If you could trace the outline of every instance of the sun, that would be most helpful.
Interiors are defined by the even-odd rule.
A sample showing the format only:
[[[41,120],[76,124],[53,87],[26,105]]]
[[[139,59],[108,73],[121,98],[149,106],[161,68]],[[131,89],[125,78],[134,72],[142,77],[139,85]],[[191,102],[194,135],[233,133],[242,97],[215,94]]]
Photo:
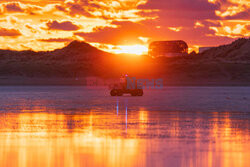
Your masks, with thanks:
[[[147,54],[148,50],[148,47],[144,45],[137,44],[135,45],[120,45],[115,48],[115,50],[110,51],[113,52],[117,54],[129,54],[140,55]]]
[[[94,43],[90,43],[91,45],[100,49],[106,52],[117,54],[125,54],[136,55],[140,56],[141,55],[148,54],[148,47],[145,43],[145,45],[141,44],[127,45],[118,45],[106,44]]]

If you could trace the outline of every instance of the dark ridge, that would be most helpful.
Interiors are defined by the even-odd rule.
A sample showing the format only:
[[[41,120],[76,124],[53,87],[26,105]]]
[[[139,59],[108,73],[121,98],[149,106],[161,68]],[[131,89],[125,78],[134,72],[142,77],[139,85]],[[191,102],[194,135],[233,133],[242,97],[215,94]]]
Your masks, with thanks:
[[[184,83],[187,82],[207,83],[207,81],[215,82],[222,81],[226,83],[230,83],[233,81],[249,83],[250,85],[250,39],[243,39],[245,38],[237,40],[231,44],[213,48],[201,54],[197,54],[193,53],[188,56],[176,57],[169,58],[163,57],[153,59],[147,56],[143,56],[139,57],[135,56],[116,55],[102,51],[85,42],[75,41],[72,42],[63,48],[52,51],[44,52],[20,51],[0,50],[0,77],[20,76],[23,77],[47,77],[54,78],[58,77],[67,78],[76,78],[92,76],[103,77],[107,78],[112,77],[118,77],[122,74],[126,73],[132,76],[136,76],[144,78],[165,78],[169,83],[174,82]]]

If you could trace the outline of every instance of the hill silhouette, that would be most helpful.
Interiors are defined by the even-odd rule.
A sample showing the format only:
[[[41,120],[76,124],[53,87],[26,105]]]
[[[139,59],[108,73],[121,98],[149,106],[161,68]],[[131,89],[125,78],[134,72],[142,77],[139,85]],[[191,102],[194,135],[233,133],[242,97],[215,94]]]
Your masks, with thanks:
[[[94,47],[87,43],[79,41],[74,41],[65,47],[63,48],[45,52],[23,51],[0,50],[0,83],[8,84],[9,83],[19,83],[21,82],[14,81],[10,82],[11,79],[16,78],[29,78],[29,82],[35,78],[45,79],[42,83],[46,83],[46,78],[54,79],[52,78],[61,78],[60,82],[56,81],[57,84],[64,83],[62,80],[91,77],[112,78],[117,78],[122,74],[127,73],[131,76],[143,78],[164,78],[167,85],[193,85],[200,84],[204,85],[217,84],[236,84],[250,85],[250,39],[243,39],[245,38],[237,40],[231,44],[213,48],[201,54],[197,54],[193,53],[188,56],[167,58],[163,57],[155,59],[147,56],[116,55],[102,51]]]

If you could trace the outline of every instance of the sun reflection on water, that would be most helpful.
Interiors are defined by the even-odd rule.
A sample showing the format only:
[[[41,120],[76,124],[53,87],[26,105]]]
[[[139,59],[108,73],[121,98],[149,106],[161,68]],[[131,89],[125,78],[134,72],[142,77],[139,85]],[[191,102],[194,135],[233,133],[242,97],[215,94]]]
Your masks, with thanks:
[[[32,112],[32,110],[20,110],[20,113],[1,113],[0,116],[1,121],[0,126],[0,166],[17,166],[21,167],[30,166],[135,166],[163,166],[170,163],[174,166],[197,166],[197,164],[204,166],[236,166],[241,167],[250,165],[248,158],[250,157],[249,138],[249,121],[244,122],[232,119],[231,114],[227,112],[223,113],[214,112],[209,114],[173,112],[167,112],[147,111],[145,108],[138,111],[132,111],[127,103],[124,104],[119,101],[114,101],[114,111],[94,111],[72,114],[58,113],[45,107],[34,107],[37,112]],[[237,127],[243,124],[243,129]]]

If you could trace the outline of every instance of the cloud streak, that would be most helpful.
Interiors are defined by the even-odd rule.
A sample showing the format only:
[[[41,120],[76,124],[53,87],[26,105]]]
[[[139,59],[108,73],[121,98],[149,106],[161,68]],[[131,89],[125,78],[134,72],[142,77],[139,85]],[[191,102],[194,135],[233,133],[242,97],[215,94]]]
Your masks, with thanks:
[[[149,0],[52,0],[54,1],[44,0],[33,1],[25,0],[2,0],[0,4],[0,28],[1,39],[0,48],[5,48],[22,49],[31,48],[35,50],[50,50],[62,47],[69,41],[75,39],[82,40],[93,43],[98,47],[113,50],[119,46],[120,49],[125,48],[130,45],[127,49],[132,48],[131,45],[143,45],[144,47],[152,41],[157,40],[184,40],[191,46],[207,45],[210,46],[228,43],[236,38],[249,36],[249,26],[250,4],[249,0]],[[14,42],[11,37],[18,37]]]
[[[69,21],[67,21],[59,22],[55,20],[53,21],[48,21],[46,24],[46,25],[49,31],[50,30],[59,30],[70,31],[74,31],[79,29],[80,27],[76,25]]]
[[[12,29],[0,28],[0,36],[5,37],[14,37],[21,36],[21,35],[20,31],[16,30],[17,29]]]

